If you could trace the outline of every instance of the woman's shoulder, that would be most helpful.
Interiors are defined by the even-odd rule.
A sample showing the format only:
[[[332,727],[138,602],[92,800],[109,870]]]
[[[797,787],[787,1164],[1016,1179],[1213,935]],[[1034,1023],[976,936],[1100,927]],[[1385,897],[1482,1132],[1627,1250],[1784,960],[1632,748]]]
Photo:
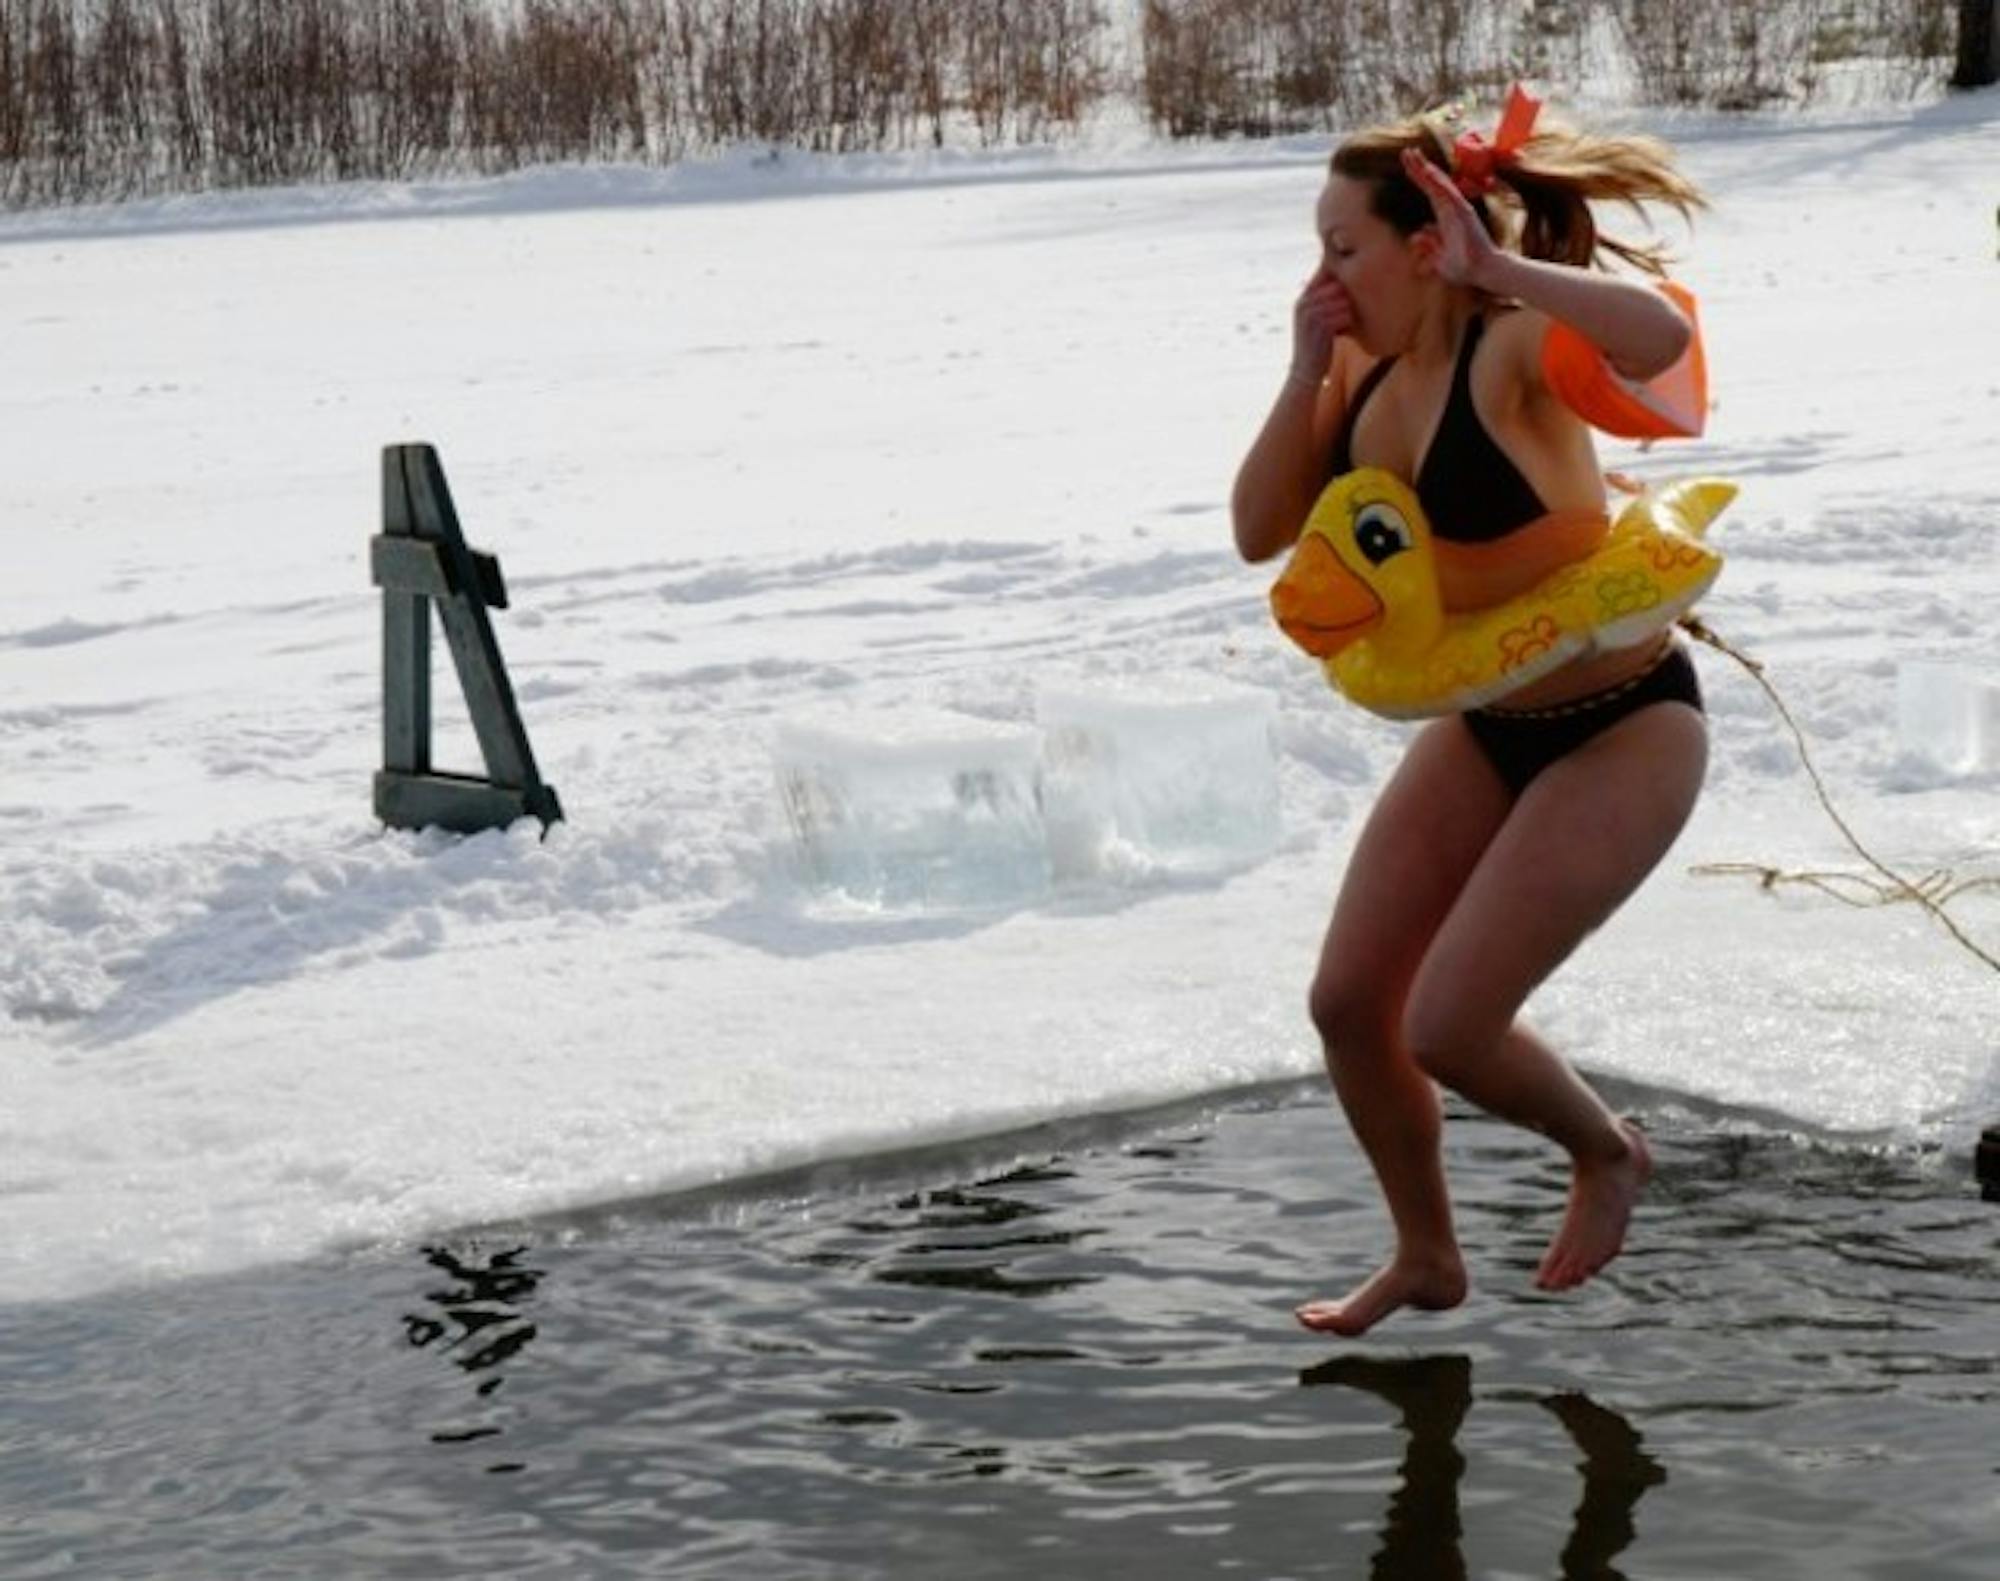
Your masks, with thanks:
[[[1363,349],[1357,342],[1346,335],[1335,341],[1334,355],[1329,368],[1328,381],[1339,393],[1343,404],[1351,398],[1360,385],[1381,360]]]
[[[1544,372],[1543,355],[1546,339],[1555,321],[1546,311],[1518,303],[1502,302],[1487,308],[1485,338],[1490,344],[1480,359],[1485,365],[1487,395],[1517,405],[1536,403],[1549,394]]]
[[[1554,321],[1546,311],[1514,301],[1500,301],[1490,304],[1484,311],[1487,338],[1506,355],[1520,354],[1538,362],[1543,341]]]
[[[1379,361],[1347,336],[1335,341],[1334,353],[1323,381],[1315,411],[1315,445],[1322,450],[1329,446],[1346,421],[1357,392]]]

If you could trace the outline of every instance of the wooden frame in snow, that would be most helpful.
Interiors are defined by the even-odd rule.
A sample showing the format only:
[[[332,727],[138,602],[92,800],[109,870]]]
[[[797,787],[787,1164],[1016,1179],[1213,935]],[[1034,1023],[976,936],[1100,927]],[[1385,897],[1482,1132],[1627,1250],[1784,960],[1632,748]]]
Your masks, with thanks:
[[[383,531],[371,540],[371,579],[383,592],[383,768],[374,776],[374,809],[385,824],[400,828],[441,827],[464,834],[507,825],[524,816],[537,817],[546,828],[564,817],[555,790],[541,779],[487,609],[509,607],[497,558],[467,546],[436,451],[428,443],[387,446],[383,453]],[[431,764],[430,609],[436,604],[485,764],[486,777],[439,773]]]

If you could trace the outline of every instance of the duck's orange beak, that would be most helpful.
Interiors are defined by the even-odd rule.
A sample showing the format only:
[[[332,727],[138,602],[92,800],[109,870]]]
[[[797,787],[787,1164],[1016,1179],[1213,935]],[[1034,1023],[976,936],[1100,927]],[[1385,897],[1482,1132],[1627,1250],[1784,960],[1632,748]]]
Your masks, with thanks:
[[[1384,605],[1374,591],[1342,562],[1329,542],[1318,533],[1310,533],[1301,539],[1287,566],[1271,590],[1270,600],[1277,623],[1295,643],[1316,658],[1328,659],[1367,632],[1384,615]]]

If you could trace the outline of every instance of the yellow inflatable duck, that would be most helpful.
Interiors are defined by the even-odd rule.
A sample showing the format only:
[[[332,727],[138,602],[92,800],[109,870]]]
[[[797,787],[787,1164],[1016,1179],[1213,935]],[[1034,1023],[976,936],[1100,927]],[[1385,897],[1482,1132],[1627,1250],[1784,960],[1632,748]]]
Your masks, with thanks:
[[[1352,701],[1388,718],[1417,718],[1483,707],[1590,653],[1640,644],[1673,623],[1705,593],[1721,569],[1721,557],[1701,540],[1704,531],[1738,491],[1726,479],[1695,479],[1640,493],[1621,509],[1594,549],[1516,596],[1477,611],[1447,612],[1441,596],[1431,530],[1412,488],[1387,471],[1363,467],[1334,480],[1321,495],[1270,598],[1278,623],[1304,650],[1323,660],[1330,681]]]

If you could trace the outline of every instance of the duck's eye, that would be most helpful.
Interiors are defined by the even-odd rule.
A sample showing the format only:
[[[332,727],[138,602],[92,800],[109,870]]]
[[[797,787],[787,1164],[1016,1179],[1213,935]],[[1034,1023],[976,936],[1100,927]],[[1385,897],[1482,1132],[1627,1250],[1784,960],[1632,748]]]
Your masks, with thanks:
[[[1364,507],[1357,515],[1354,531],[1354,539],[1359,550],[1372,566],[1379,566],[1394,556],[1413,547],[1410,529],[1401,514],[1386,504],[1376,503]]]

